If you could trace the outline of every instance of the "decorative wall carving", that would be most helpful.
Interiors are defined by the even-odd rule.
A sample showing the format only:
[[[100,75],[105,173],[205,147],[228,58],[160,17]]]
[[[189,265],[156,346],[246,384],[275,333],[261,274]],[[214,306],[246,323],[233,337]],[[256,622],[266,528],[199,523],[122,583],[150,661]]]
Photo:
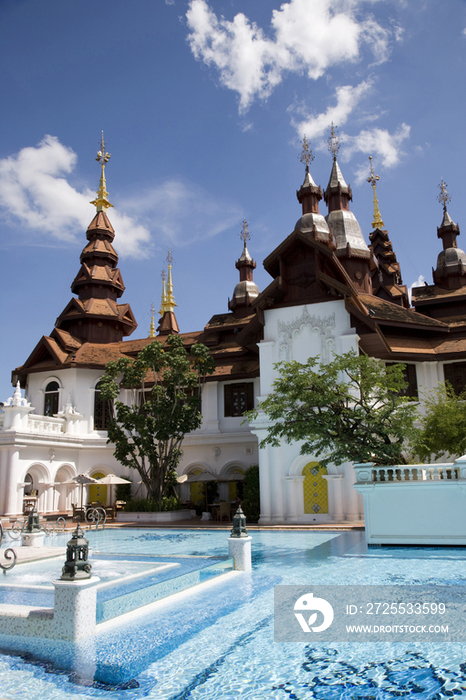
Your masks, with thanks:
[[[311,316],[305,306],[300,317],[288,322],[283,322],[278,319],[278,331],[281,338],[279,349],[279,356],[281,360],[289,361],[290,357],[290,352],[294,335],[300,335],[304,327],[309,327],[313,333],[319,334],[321,342],[321,355],[323,363],[329,363],[331,350],[335,347],[335,339],[332,332],[336,324],[334,313],[326,317]]]

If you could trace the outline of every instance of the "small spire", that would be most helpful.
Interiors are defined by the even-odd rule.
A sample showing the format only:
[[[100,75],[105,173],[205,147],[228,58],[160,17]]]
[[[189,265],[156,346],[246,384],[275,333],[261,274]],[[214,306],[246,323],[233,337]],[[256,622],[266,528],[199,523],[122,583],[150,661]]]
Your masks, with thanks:
[[[302,187],[312,186],[316,186],[310,174],[309,165],[314,161],[315,157],[310,146],[305,134],[301,143],[303,147],[300,156],[300,162],[306,164],[305,173],[305,178]]]
[[[328,147],[329,151],[333,154],[333,160],[336,161],[341,146],[336,127],[332,121],[330,129],[330,136],[327,140]]]
[[[166,274],[165,269],[163,269],[161,274],[162,280],[162,286],[161,307],[159,313],[161,317],[167,310],[166,306],[167,302],[166,285]]]
[[[109,208],[114,206],[108,201],[108,193],[106,189],[105,166],[112,155],[105,151],[104,135],[102,130],[100,149],[97,153],[96,161],[101,164],[101,175],[99,184],[99,188],[97,192],[97,198],[90,203],[96,206],[96,212],[105,211]]]
[[[443,210],[445,214],[447,210],[447,204],[451,202],[451,197],[446,189],[447,185],[442,178],[440,185],[438,185],[440,192],[437,199],[438,199],[439,203],[443,204]]]
[[[155,310],[153,302],[151,305],[151,318],[149,336],[151,338],[155,337],[155,327],[154,318]]]
[[[247,248],[247,241],[250,240],[250,234],[248,228],[248,224],[245,218],[242,223],[242,229],[239,235],[240,239],[243,240],[244,245],[243,246],[243,251],[239,261],[251,261],[252,259]]]
[[[245,249],[247,245],[247,241],[250,240],[250,234],[248,228],[248,224],[245,218],[242,223],[242,229],[239,235],[240,239],[244,241],[244,247]]]
[[[380,180],[379,176],[374,174],[373,166],[372,161],[372,156],[369,156],[371,172],[371,175],[367,178],[367,182],[371,184],[373,189],[373,197],[374,215],[374,219],[371,226],[375,229],[380,229],[384,226],[379,209],[377,196],[376,193],[376,182]]]
[[[173,294],[173,288],[171,271],[172,267],[171,263],[173,259],[172,256],[171,249],[169,249],[167,258],[168,268],[167,280],[166,291],[166,299],[165,310],[168,311],[173,312],[176,305]]]

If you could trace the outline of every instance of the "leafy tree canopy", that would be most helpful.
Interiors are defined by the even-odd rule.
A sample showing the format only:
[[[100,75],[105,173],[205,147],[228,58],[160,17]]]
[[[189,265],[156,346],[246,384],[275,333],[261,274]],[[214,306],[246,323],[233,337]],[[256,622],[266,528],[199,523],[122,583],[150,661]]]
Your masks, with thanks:
[[[420,417],[421,429],[413,438],[410,446],[414,455],[418,456],[421,461],[430,461],[432,457],[436,459],[445,454],[455,456],[463,455],[466,451],[466,391],[457,396],[449,382],[443,383],[423,397],[425,412]]]
[[[136,359],[124,358],[108,363],[100,384],[101,398],[113,403],[113,417],[108,424],[108,442],[115,444],[114,455],[121,464],[137,470],[148,492],[148,498],[157,500],[161,510],[163,493],[169,489],[181,454],[180,446],[185,434],[201,426],[201,391],[207,375],[214,372],[214,363],[207,347],[201,343],[193,345],[188,356],[181,337],[171,334],[164,343],[155,341],[141,350]],[[121,390],[125,390],[126,402],[119,399]]]
[[[403,443],[414,434],[414,421],[416,417],[416,406],[401,395],[406,386],[403,376],[403,365],[388,365],[364,355],[358,356],[352,351],[336,357],[328,364],[319,364],[318,358],[311,358],[304,364],[293,362],[278,363],[275,367],[280,374],[273,384],[273,392],[254,410],[246,414],[249,421],[255,420],[262,410],[271,423],[261,446],[269,445],[278,446],[283,439],[287,442],[302,441],[301,454],[317,455],[322,466],[332,463],[337,465],[347,462],[373,462],[377,464],[404,464]]]

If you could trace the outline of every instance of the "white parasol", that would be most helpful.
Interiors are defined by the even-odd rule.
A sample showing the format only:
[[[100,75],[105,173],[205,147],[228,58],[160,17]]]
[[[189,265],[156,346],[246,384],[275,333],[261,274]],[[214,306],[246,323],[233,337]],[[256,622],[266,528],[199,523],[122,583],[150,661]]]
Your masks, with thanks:
[[[120,484],[132,483],[130,480],[119,477],[112,473],[95,481],[98,483],[112,486]],[[112,505],[113,498],[110,498],[110,504]],[[113,496],[113,489],[110,494]]]
[[[88,486],[93,483],[97,483],[98,480],[88,475],[83,474],[79,474],[74,477],[68,480],[60,483],[64,484],[68,484],[81,485],[81,509],[83,506],[83,489],[85,485]]]

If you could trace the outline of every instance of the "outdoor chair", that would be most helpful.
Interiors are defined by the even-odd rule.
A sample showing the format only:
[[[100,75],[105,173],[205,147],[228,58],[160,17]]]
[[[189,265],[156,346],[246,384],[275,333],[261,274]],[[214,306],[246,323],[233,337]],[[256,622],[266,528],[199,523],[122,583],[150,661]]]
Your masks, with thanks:
[[[77,522],[79,518],[79,522],[85,521],[84,520],[85,516],[85,512],[84,508],[80,508],[76,506],[76,505],[72,503],[72,509],[73,513],[72,518],[73,522]]]
[[[228,522],[231,518],[230,515],[230,503],[228,502],[220,502],[219,505],[218,515],[218,519],[222,522],[225,516]]]

